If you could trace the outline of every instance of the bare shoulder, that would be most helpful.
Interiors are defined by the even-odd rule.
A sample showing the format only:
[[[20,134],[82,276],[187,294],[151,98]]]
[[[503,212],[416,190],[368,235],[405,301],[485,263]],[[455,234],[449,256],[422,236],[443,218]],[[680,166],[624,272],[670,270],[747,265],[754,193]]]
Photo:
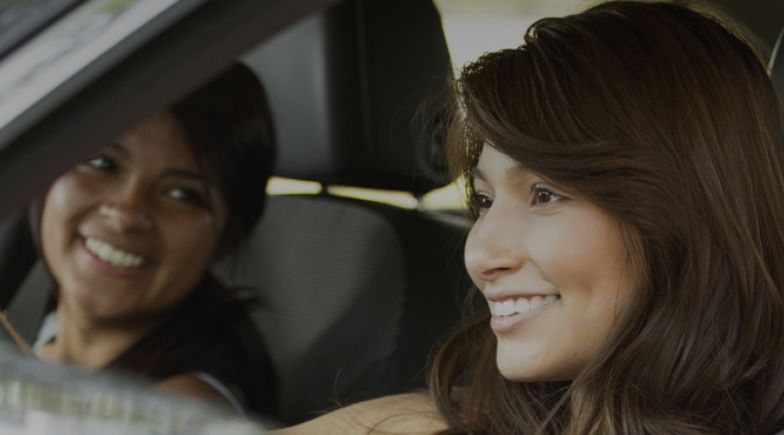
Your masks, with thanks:
[[[156,384],[154,388],[160,391],[186,396],[215,404],[226,406],[230,406],[230,404],[223,395],[211,385],[196,376],[189,374],[184,374],[168,378]]]
[[[272,432],[276,435],[342,434],[430,434],[447,428],[431,399],[424,393],[412,393],[384,397],[354,404],[337,410],[296,426]]]

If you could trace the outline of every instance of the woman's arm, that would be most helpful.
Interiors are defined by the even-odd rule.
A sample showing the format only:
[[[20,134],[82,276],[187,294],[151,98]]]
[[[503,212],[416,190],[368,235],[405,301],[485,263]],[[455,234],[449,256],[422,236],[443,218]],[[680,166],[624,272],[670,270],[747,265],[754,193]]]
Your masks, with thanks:
[[[276,435],[312,435],[333,434],[337,435],[364,434],[430,434],[447,428],[430,398],[424,393],[411,393],[384,397],[354,404],[337,410],[296,426],[271,432]]]

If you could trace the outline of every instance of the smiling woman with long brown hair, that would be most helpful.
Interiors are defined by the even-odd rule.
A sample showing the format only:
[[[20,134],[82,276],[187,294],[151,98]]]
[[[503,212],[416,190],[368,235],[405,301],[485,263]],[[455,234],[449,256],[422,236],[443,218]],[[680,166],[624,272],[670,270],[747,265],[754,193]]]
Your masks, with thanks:
[[[481,168],[487,155],[505,159],[500,182],[473,177],[472,189],[479,215],[466,248],[467,267],[487,299],[505,284],[518,292],[543,291],[537,284],[561,280],[568,269],[548,270],[543,263],[556,256],[589,269],[574,280],[586,288],[594,275],[635,278],[619,285],[600,282],[602,290],[569,287],[571,281],[553,287],[560,299],[515,329],[490,330],[486,308],[442,349],[434,362],[433,385],[439,405],[455,427],[483,429],[489,433],[532,433],[547,427],[546,433],[769,433],[782,426],[784,414],[784,306],[781,301],[784,284],[784,174],[779,110],[776,94],[758,57],[742,42],[713,21],[677,5],[608,3],[574,17],[541,20],[529,30],[524,47],[488,54],[464,70],[458,88],[466,116],[456,136],[464,169]],[[626,261],[615,272],[601,273],[617,261],[592,245],[578,253],[588,238],[602,235],[596,228],[578,228],[567,234],[563,217],[587,203],[616,224],[625,246]],[[547,197],[547,211],[526,219],[525,211],[502,208],[516,199],[505,193],[516,188],[528,198],[528,183],[504,185],[509,169],[541,180],[531,195],[536,202]],[[614,314],[612,323],[590,316],[599,294],[612,300],[596,302]],[[457,403],[450,400],[460,379],[469,388]],[[529,232],[521,237],[503,237],[518,226]],[[549,225],[556,225],[562,234],[548,235]],[[568,364],[568,369],[554,372],[557,363]],[[494,312],[493,322],[508,316]],[[607,296],[616,287],[620,294]]]
[[[408,431],[442,428],[449,433],[516,434],[769,434],[784,429],[784,145],[777,95],[758,56],[743,41],[713,19],[677,5],[658,3],[608,2],[571,17],[542,19],[530,28],[521,47],[487,54],[465,68],[456,85],[456,104],[448,142],[456,171],[468,177],[476,220],[466,242],[465,264],[477,288],[477,306],[433,357],[430,396],[390,397],[344,410],[299,429],[359,420],[361,426],[400,432],[404,414]]]

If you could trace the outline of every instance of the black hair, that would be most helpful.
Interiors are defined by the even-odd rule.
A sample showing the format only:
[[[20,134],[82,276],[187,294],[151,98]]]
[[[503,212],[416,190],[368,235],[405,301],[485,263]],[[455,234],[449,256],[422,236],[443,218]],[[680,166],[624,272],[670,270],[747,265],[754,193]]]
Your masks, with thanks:
[[[224,254],[240,248],[262,214],[264,207],[265,186],[271,174],[276,154],[274,130],[265,92],[256,74],[247,67],[235,62],[231,67],[204,86],[185,97],[172,106],[172,112],[184,130],[192,151],[200,167],[213,176],[225,201],[228,212],[228,219],[220,238],[219,249]]]
[[[107,365],[109,368],[136,374],[151,380],[162,380],[174,375],[202,371],[210,373],[239,395],[244,405],[255,414],[269,412],[275,397],[275,384],[273,368],[261,337],[249,314],[261,304],[256,291],[240,288],[227,288],[207,270],[194,290],[165,321]],[[255,73],[241,63],[235,63],[219,76],[175,103],[170,109],[185,132],[190,149],[201,169],[214,179],[227,208],[227,219],[219,240],[218,253],[223,255],[235,252],[243,246],[263,212],[265,203],[265,187],[273,168],[276,152],[272,116],[262,84]]]

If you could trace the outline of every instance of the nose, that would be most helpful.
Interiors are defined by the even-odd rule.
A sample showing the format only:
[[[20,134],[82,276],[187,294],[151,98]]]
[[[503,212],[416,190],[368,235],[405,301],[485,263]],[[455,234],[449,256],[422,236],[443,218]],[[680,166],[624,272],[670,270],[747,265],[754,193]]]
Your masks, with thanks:
[[[142,232],[150,230],[153,226],[153,221],[145,202],[143,185],[142,187],[138,181],[127,180],[111,192],[101,203],[99,207],[99,212],[109,226],[119,232],[124,233]]]
[[[512,273],[520,269],[525,261],[524,243],[523,224],[519,218],[519,214],[508,213],[494,205],[486,214],[476,221],[469,234],[465,245],[464,258],[467,271],[475,283],[481,288],[482,283],[491,282],[501,277]]]

